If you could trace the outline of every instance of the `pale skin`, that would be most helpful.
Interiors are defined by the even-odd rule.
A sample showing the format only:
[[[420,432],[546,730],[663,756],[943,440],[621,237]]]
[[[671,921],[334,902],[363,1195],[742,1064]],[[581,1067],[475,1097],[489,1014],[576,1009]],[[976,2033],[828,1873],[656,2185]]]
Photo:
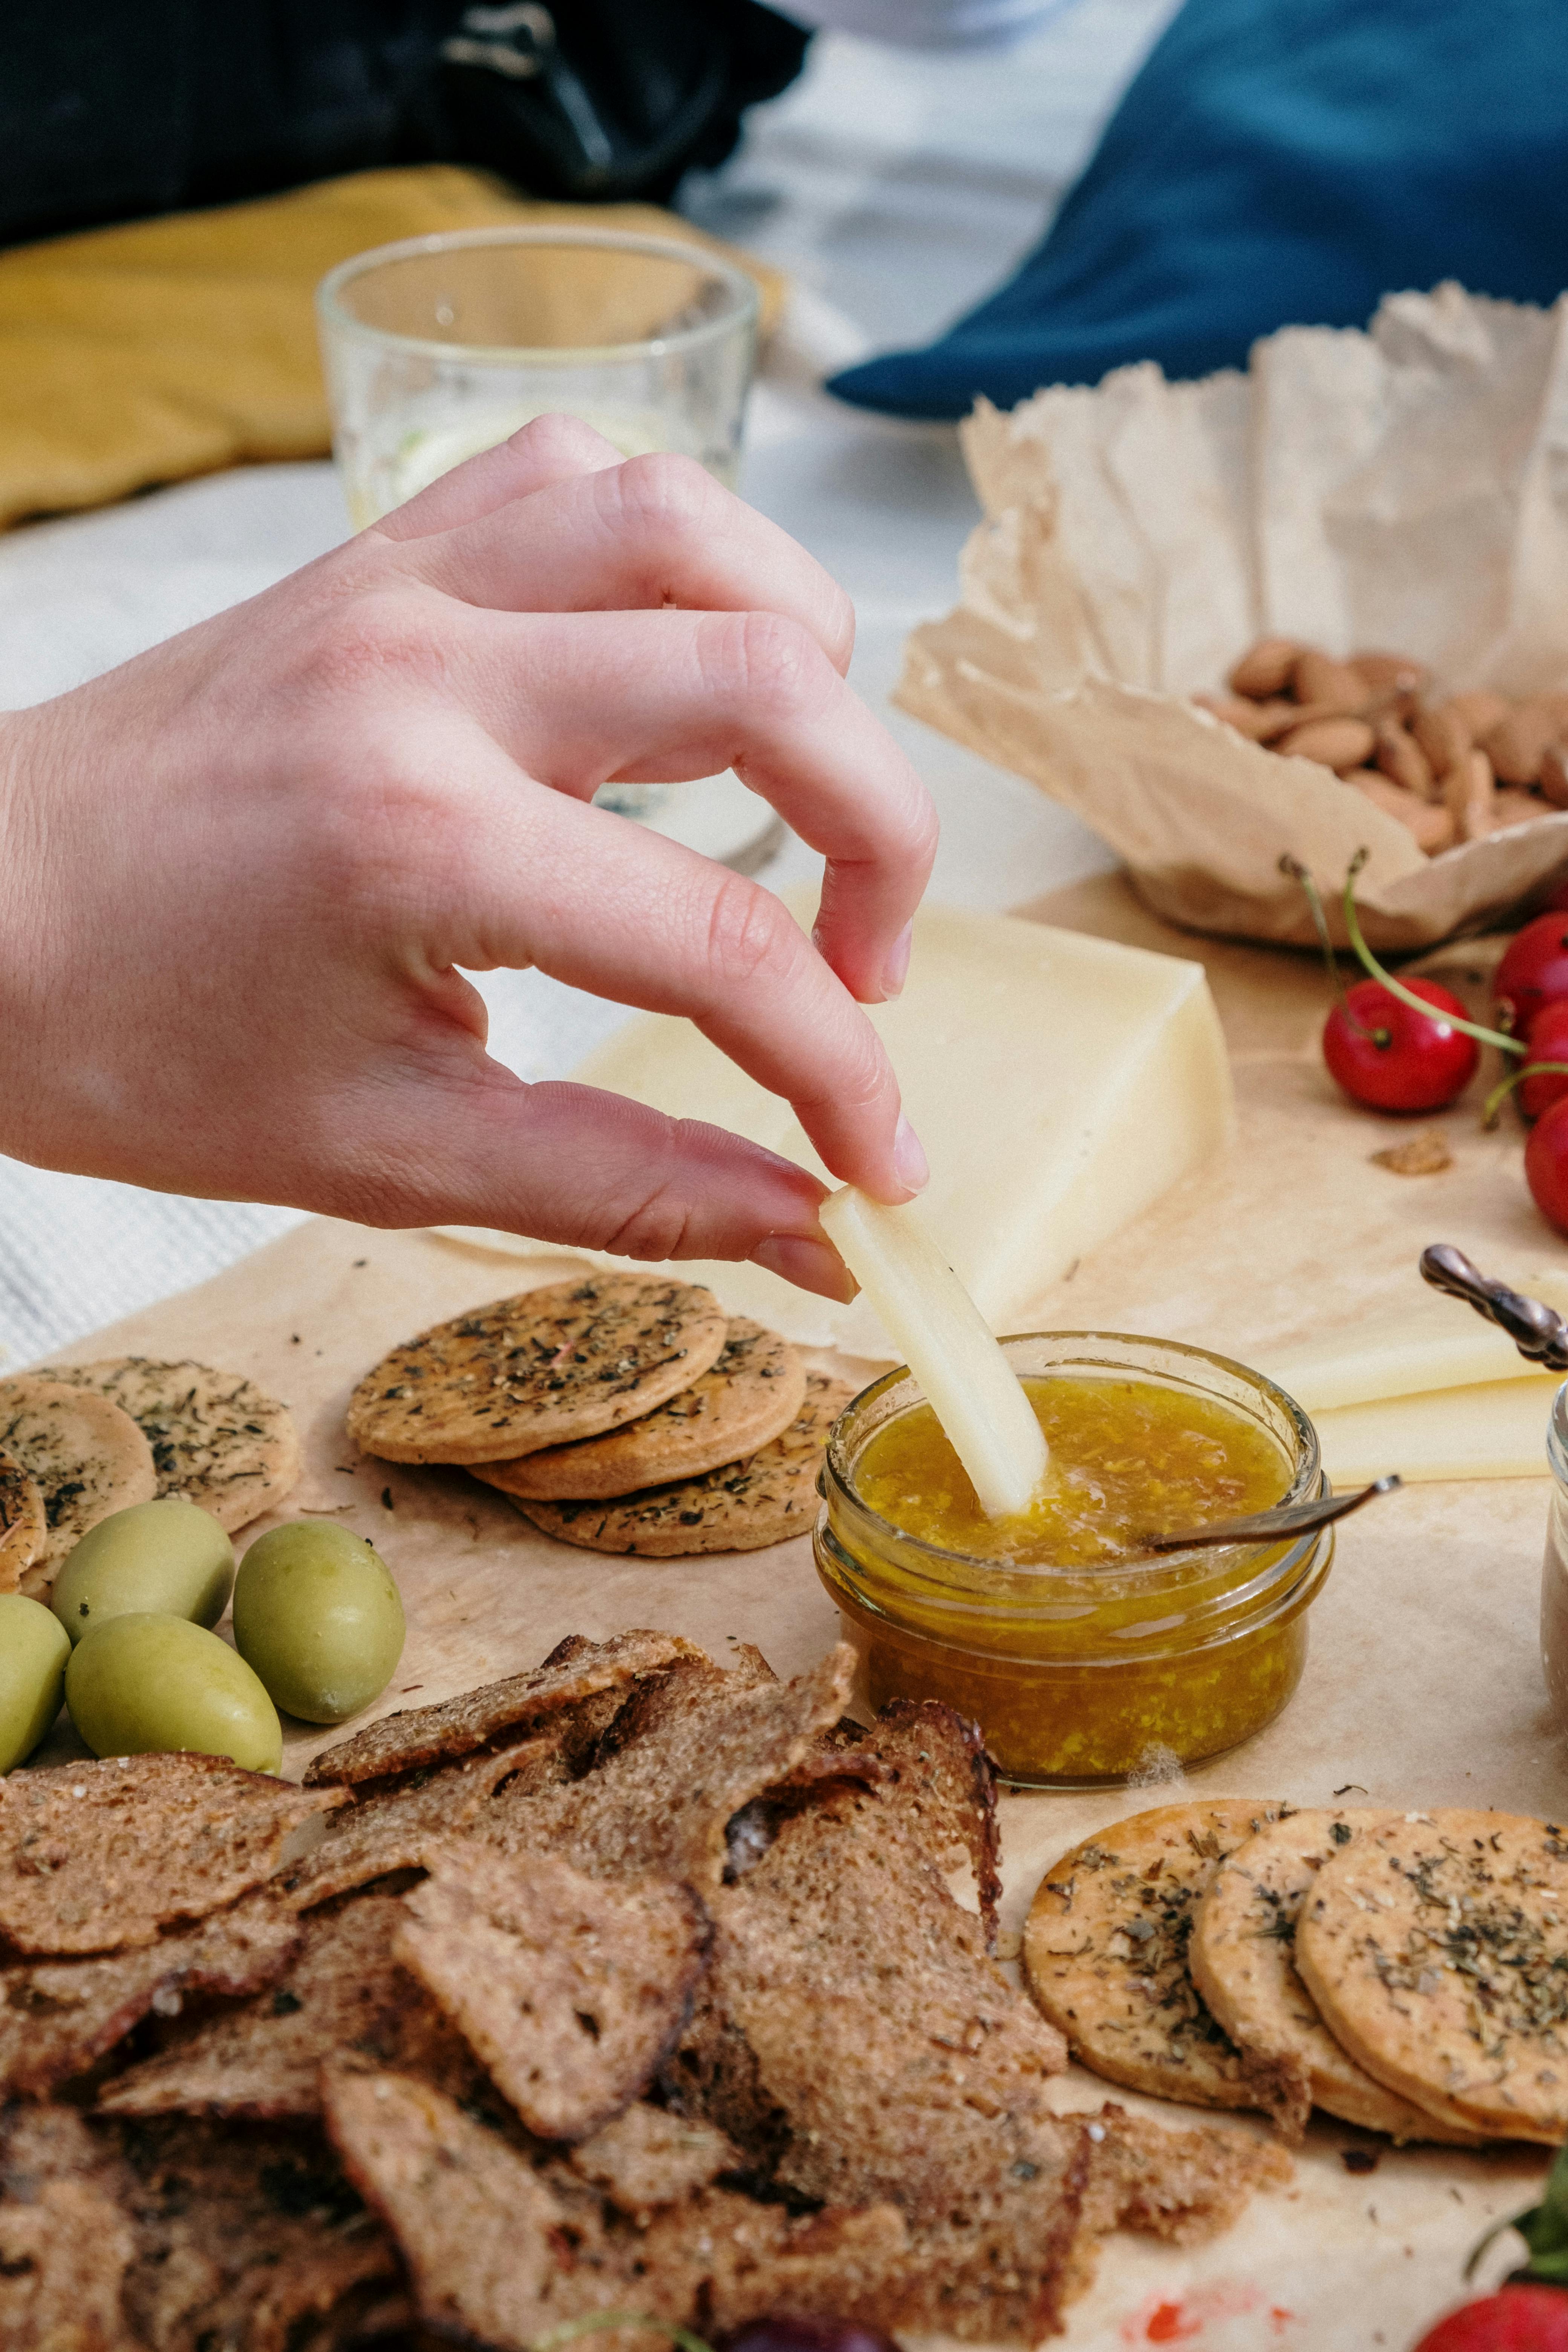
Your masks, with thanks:
[[[926,1164],[864,1005],[898,993],[937,837],[933,810],[910,765],[845,683],[854,625],[847,598],[801,548],[682,458],[627,460],[575,420],[545,418],[461,467],[372,530],[259,596],[55,701],[0,718],[0,1151],[36,1163],[183,1192],[275,1202],[384,1226],[472,1223],[640,1258],[751,1258],[831,1297],[852,1287],[816,1220],[825,1188],[806,1172],[729,1134],[568,1083],[525,1085],[487,1055],[485,1006],[460,971],[532,966],[619,1003],[689,1017],[746,1072],[791,1102],[829,1171],[891,1203],[920,1190]],[[767,890],[588,803],[604,782],[682,780],[731,767],[826,857],[823,898],[811,942]]]

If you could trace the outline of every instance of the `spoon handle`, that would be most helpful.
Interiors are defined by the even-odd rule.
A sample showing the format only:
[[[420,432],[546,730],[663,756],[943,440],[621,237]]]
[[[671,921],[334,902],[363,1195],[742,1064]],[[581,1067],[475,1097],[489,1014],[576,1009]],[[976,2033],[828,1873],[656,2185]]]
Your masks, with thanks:
[[[1451,1244],[1435,1244],[1423,1251],[1419,1269],[1426,1281],[1436,1289],[1469,1303],[1479,1314],[1501,1328],[1523,1357],[1550,1370],[1568,1370],[1568,1321],[1550,1307],[1513,1291],[1502,1282],[1484,1276],[1462,1252]]]
[[[1403,1482],[1397,1474],[1390,1474],[1354,1492],[1277,1507],[1261,1512],[1202,1528],[1143,1537],[1139,1549],[1154,1552],[1206,1548],[1247,1541],[1269,1540],[1315,1529],[1350,1515],[1377,1496],[1398,1488]]]

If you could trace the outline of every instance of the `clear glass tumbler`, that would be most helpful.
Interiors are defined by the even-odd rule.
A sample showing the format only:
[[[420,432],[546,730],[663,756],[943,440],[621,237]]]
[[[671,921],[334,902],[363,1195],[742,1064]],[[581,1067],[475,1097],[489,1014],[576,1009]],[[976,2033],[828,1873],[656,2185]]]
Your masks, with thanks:
[[[502,226],[426,236],[371,250],[339,265],[318,289],[317,310],[337,457],[354,528],[362,530],[466,458],[493,446],[538,415],[562,411],[582,416],[629,456],[667,449],[692,456],[731,488],[737,473],[744,406],[755,360],[759,301],[755,283],[744,271],[689,243],[595,228]]]
[[[730,488],[738,470],[745,404],[755,363],[759,307],[757,285],[743,270],[693,243],[592,227],[500,226],[411,239],[353,256],[321,280],[316,304],[338,465],[353,528],[363,530],[462,461],[500,442],[541,413],[572,413],[592,425],[628,457],[667,450],[691,456]],[[600,803],[743,873],[756,872],[783,842],[783,827],[772,810],[729,773],[679,783],[617,783],[602,788]]]

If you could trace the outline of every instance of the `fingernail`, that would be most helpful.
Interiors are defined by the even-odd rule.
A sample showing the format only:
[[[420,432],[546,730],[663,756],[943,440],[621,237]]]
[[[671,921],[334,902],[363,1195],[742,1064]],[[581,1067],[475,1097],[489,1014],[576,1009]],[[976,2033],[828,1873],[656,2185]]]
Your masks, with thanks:
[[[883,970],[881,983],[884,999],[896,997],[901,992],[907,978],[912,945],[912,921],[905,927],[893,944]]]
[[[802,1236],[774,1235],[763,1242],[750,1254],[752,1261],[799,1287],[846,1304],[856,1296],[858,1286],[838,1254],[825,1241]]]
[[[895,1171],[900,1181],[913,1193],[923,1190],[930,1181],[929,1162],[920,1140],[906,1117],[900,1115],[894,1138],[893,1159]]]

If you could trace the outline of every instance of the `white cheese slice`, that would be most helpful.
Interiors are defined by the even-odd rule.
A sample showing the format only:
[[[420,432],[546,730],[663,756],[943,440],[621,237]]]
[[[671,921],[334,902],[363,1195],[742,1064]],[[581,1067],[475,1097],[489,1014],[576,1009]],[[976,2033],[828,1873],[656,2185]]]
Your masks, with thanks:
[[[1331,1336],[1265,1360],[1260,1367],[1310,1413],[1384,1399],[1480,1383],[1541,1379],[1540,1367],[1521,1357],[1511,1339],[1461,1302],[1426,1290],[1397,1315],[1374,1316],[1341,1328]],[[1519,1291],[1568,1315],[1568,1276],[1556,1270],[1540,1269],[1507,1277]]]
[[[1049,1456],[1042,1426],[1002,1349],[931,1239],[916,1203],[884,1206],[852,1187],[843,1187],[822,1204],[821,1222],[924,1395],[970,1479],[983,1510],[994,1520],[1025,1513],[1045,1482]]]
[[[1562,1375],[1535,1373],[1529,1377],[1446,1389],[1313,1412],[1326,1471],[1335,1489],[1342,1490],[1394,1471],[1408,1482],[1547,1476],[1546,1439],[1552,1397]]]
[[[949,1263],[993,1330],[1016,1329],[1032,1300],[1227,1141],[1234,1123],[1228,1062],[1202,965],[1007,918],[928,906],[917,917],[909,983],[899,1001],[868,1009],[889,1050],[933,1172],[921,1212]],[[743,1076],[687,1021],[651,1015],[630,1024],[578,1066],[574,1077],[683,1116],[722,1125],[829,1178],[787,1104]],[[901,1360],[864,1299],[847,1307],[813,1297],[752,1265],[682,1261],[683,1278],[709,1284],[731,1313],[750,1315],[801,1344],[838,1346],[879,1361]],[[790,893],[785,900],[805,928],[815,916],[815,894]],[[468,1235],[533,1255],[563,1254],[500,1235]]]

